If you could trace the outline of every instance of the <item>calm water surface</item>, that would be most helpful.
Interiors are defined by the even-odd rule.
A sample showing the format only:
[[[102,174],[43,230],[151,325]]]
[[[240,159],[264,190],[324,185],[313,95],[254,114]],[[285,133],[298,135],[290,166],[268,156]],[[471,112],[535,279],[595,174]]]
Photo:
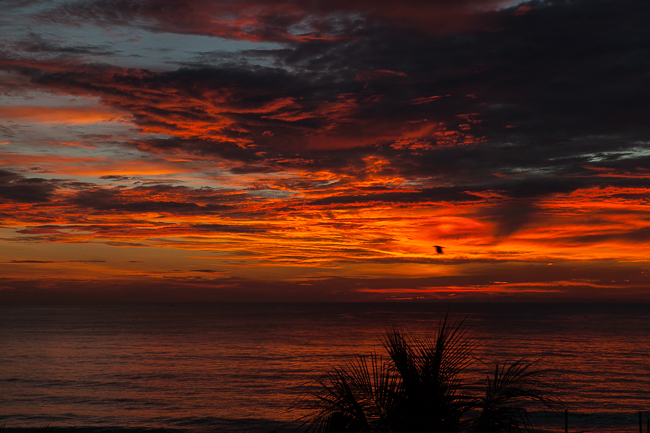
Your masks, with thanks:
[[[354,354],[382,351],[377,337],[392,324],[417,333],[432,333],[448,309],[453,318],[466,318],[479,337],[477,354],[483,361],[526,359],[539,361],[541,366],[551,369],[551,380],[563,388],[563,398],[569,410],[571,431],[638,432],[638,410],[650,416],[650,305],[617,304],[452,304],[191,304],[151,305],[69,306],[0,306],[0,424],[9,428],[53,426],[66,427],[175,428],[204,431],[245,432],[291,431],[298,413],[287,409],[296,398],[307,390],[319,376]],[[547,414],[538,418],[547,431],[563,431],[563,414]]]

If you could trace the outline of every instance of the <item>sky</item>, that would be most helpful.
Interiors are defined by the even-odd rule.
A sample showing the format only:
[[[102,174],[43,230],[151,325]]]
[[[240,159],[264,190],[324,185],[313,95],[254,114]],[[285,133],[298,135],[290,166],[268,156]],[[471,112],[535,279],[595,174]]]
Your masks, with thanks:
[[[648,0],[501,1],[491,0],[237,0],[0,0],[0,265],[0,301],[625,301],[650,301],[650,15]]]

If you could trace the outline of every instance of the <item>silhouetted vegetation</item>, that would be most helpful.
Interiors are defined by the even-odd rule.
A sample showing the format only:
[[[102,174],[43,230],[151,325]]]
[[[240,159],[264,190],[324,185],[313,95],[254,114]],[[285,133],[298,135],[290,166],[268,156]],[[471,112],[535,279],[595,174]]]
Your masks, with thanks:
[[[301,424],[307,432],[326,433],[452,433],[462,432],[485,433],[533,431],[530,409],[555,409],[563,406],[556,395],[556,387],[543,380],[545,371],[536,369],[532,363],[521,361],[510,363],[497,363],[483,380],[471,379],[467,368],[479,361],[473,356],[477,341],[462,322],[450,325],[446,319],[440,323],[434,338],[416,336],[396,328],[383,335],[381,342],[388,356],[376,354],[359,355],[329,372],[318,381],[319,390],[301,401],[297,406],[308,411]]]

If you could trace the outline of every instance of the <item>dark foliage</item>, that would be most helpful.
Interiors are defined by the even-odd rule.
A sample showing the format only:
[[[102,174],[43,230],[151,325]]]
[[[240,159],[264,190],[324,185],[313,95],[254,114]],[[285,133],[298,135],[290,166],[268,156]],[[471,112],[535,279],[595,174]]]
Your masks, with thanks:
[[[485,433],[533,431],[529,410],[533,408],[552,409],[562,405],[555,395],[555,387],[544,381],[544,371],[535,369],[533,364],[522,361],[510,363],[497,363],[493,374],[479,382],[469,379],[466,369],[476,361],[472,354],[476,348],[476,340],[462,323],[451,324],[445,319],[440,323],[434,338],[416,336],[396,328],[382,336],[382,343],[389,358],[376,354],[354,357],[343,366],[334,369],[317,381],[320,389],[298,405],[308,411],[303,424],[307,432],[324,433],[451,433],[462,432]]]

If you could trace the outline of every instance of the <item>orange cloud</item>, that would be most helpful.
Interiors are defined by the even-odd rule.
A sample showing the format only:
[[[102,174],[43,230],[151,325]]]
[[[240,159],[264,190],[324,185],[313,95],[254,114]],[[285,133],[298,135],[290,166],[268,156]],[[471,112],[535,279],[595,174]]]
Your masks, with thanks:
[[[14,106],[7,107],[0,107],[0,118],[16,120],[25,120],[37,122],[54,123],[83,124],[101,122],[108,122],[128,118],[129,114],[124,112],[113,109],[104,105],[97,105],[89,107],[55,107],[33,106]]]

